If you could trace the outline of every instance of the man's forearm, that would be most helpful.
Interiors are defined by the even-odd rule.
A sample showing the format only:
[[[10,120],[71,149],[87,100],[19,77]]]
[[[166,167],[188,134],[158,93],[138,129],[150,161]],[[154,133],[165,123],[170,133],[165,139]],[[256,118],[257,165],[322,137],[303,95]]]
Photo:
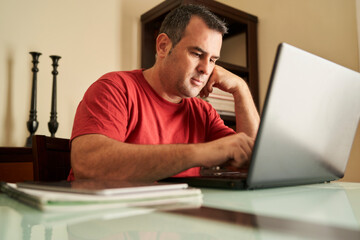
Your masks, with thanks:
[[[241,82],[239,85],[238,90],[233,94],[235,103],[236,127],[236,132],[244,132],[249,136],[255,138],[257,133],[260,121],[259,115],[253,100],[250,90],[245,82]]]
[[[168,177],[172,176],[187,169],[198,166],[203,166],[208,167],[217,166],[229,161],[231,165],[238,167],[247,162],[251,154],[251,149],[253,145],[253,140],[247,135],[243,133],[232,135],[206,143],[190,144],[172,144],[150,145],[143,145],[123,143],[98,134],[86,135],[75,138],[72,142],[71,158],[72,166],[76,179],[83,179],[87,178],[94,179],[122,180],[129,181],[144,181],[151,182]]]
[[[72,162],[75,178],[94,178],[125,180],[148,181],[153,181],[174,175],[186,169],[193,167],[198,166],[199,162],[194,161],[196,158],[196,147],[192,144],[146,145],[130,144],[119,142],[102,135],[85,135],[74,139],[72,143]]]
[[[256,136],[260,120],[259,121],[259,116],[250,91],[245,81],[238,76],[221,67],[216,65],[212,74],[206,86],[202,89],[201,94],[202,96],[206,97],[213,91],[213,87],[217,87],[222,90],[226,92],[231,93],[234,97],[235,104],[236,126],[236,130],[238,133],[242,132],[253,138]]]

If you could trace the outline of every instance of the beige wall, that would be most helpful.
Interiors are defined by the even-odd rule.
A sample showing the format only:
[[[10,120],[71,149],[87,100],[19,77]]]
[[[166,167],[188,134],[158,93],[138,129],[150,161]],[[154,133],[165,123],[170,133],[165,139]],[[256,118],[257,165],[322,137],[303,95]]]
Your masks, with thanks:
[[[52,71],[50,55],[54,54],[62,56],[59,62],[58,89],[58,120],[60,124],[56,137],[70,137],[75,109],[83,94],[90,84],[107,71],[130,69],[139,67],[139,30],[140,14],[162,1],[158,0],[148,1],[135,0],[131,1],[111,0],[102,1],[94,0],[66,0],[62,1],[34,0],[0,0],[0,146],[21,146],[25,144],[25,140],[28,135],[26,125],[29,115],[32,73],[31,72],[31,57],[28,51],[38,51],[43,54],[40,58],[38,78],[38,106],[37,106],[39,126],[37,133],[48,135],[47,122],[49,121],[52,83]]]
[[[350,157],[350,159],[345,173],[345,177],[341,180],[344,181],[353,181],[360,182],[360,125],[359,123],[358,127]],[[358,59],[359,57],[358,66],[358,71],[360,71],[360,0],[356,0],[356,16],[357,26],[358,48]]]
[[[56,135],[60,137],[70,137],[74,114],[78,103],[87,87],[101,75],[107,71],[132,69],[140,67],[140,14],[163,1],[159,0],[108,0],[104,1],[90,0],[65,0],[61,1],[43,0],[0,0],[0,146],[23,146],[28,133],[26,125],[29,115],[32,68],[30,51],[38,51],[44,53],[40,58],[38,80],[38,120],[40,124],[37,133],[48,135],[47,122],[49,121],[50,111],[52,70],[49,55],[56,54],[62,56],[58,70],[58,120],[60,125]],[[359,56],[355,4],[355,0],[218,0],[231,6],[258,16],[260,95],[262,104],[264,98],[276,49],[278,43],[284,41],[297,46],[352,69],[359,71]],[[358,130],[345,180],[360,181],[360,174],[356,174],[360,168],[360,132]]]

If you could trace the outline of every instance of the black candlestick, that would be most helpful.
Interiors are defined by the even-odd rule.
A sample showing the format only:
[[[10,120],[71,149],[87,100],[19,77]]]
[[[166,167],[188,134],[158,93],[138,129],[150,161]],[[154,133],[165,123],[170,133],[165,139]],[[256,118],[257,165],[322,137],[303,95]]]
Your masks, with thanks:
[[[36,52],[29,52],[32,56],[32,60],[33,66],[32,71],[33,73],[32,90],[29,119],[27,122],[27,129],[29,130],[30,134],[30,135],[27,139],[26,143],[26,147],[31,147],[32,145],[32,137],[34,133],[35,133],[37,129],[39,124],[37,120],[36,102],[37,98],[37,72],[40,70],[36,67],[39,62],[38,60],[41,54],[42,53]]]
[[[58,72],[57,73],[58,62],[61,57],[53,55],[49,57],[51,58],[53,62],[52,67],[53,65],[53,72],[52,70],[53,79],[52,96],[51,111],[50,116],[50,120],[48,123],[48,127],[51,134],[51,137],[55,137],[55,134],[58,128],[59,123],[57,121],[57,98],[56,91],[57,93],[56,84],[56,79]]]

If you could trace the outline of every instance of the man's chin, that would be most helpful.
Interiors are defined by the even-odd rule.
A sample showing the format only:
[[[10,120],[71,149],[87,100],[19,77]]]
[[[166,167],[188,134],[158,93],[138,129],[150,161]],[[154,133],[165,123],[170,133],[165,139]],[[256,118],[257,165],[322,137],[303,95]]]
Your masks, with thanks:
[[[190,87],[192,88],[190,88],[185,89],[184,87],[182,92],[181,90],[182,96],[182,98],[191,98],[199,96],[200,92],[202,88],[201,86],[201,88],[199,87],[200,88],[194,87]]]
[[[187,94],[186,97],[183,98],[189,98],[198,97],[200,95],[200,91],[196,92],[195,92]]]

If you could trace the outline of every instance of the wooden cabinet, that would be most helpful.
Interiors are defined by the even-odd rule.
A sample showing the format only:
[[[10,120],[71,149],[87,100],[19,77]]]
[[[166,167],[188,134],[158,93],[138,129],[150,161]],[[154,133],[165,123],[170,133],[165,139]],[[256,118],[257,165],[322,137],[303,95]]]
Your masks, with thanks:
[[[29,181],[33,180],[38,181],[58,181],[67,179],[71,167],[70,160],[70,146],[69,139],[65,139],[52,137],[48,137],[41,135],[34,135],[32,138],[32,147],[0,147],[0,181],[13,182]]]
[[[191,3],[204,5],[221,19],[224,19],[228,26],[229,32],[224,37],[223,48],[226,44],[227,40],[233,39],[237,36],[243,35],[243,43],[244,47],[241,52],[244,54],[244,60],[242,65],[223,61],[218,61],[217,63],[222,66],[245,79],[253,96],[257,108],[259,109],[258,78],[257,25],[258,20],[256,16],[244,12],[212,0],[167,0],[156,6],[147,12],[141,15],[141,29],[142,33],[141,44],[141,64],[142,68],[150,68],[155,62],[155,41],[159,31],[161,24],[167,13],[178,6]],[[232,40],[228,47],[232,48],[242,44],[235,39],[235,42]],[[226,120],[233,120],[223,116]]]
[[[33,159],[32,148],[24,147],[0,147],[0,181],[12,182],[16,182],[33,180]]]

